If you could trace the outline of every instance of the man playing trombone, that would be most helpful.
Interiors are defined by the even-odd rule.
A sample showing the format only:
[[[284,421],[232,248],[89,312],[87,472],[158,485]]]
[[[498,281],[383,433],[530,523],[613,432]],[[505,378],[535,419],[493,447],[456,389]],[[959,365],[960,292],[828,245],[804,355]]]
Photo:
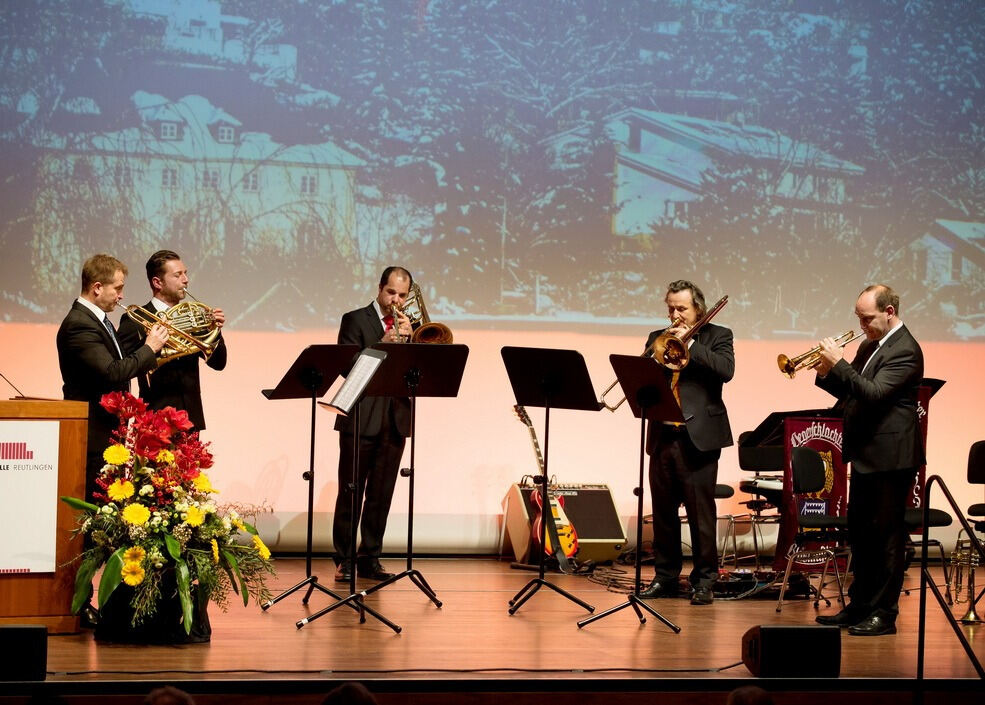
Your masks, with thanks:
[[[820,341],[820,357],[815,384],[836,397],[844,415],[842,459],[852,464],[848,509],[848,520],[854,578],[849,590],[850,603],[838,614],[817,616],[817,623],[846,627],[852,635],[875,636],[896,633],[897,605],[905,567],[906,531],[904,521],[906,500],[918,467],[926,461],[917,415],[917,392],[923,377],[923,358],[921,348],[899,317],[899,297],[889,286],[879,284],[867,287],[859,296],[854,310],[865,337],[851,365],[844,360],[843,346],[830,337]]]
[[[654,579],[639,596],[643,598],[676,597],[679,592],[679,578],[682,568],[681,529],[678,508],[683,503],[688,517],[694,565],[689,576],[692,604],[703,605],[713,602],[713,588],[718,576],[716,534],[717,514],[714,495],[721,449],[733,443],[727,412],[722,397],[722,387],[734,374],[733,334],[727,327],[704,323],[696,332],[691,330],[702,319],[707,321],[704,295],[696,285],[685,279],[669,283],[665,299],[671,324],[668,329],[650,332],[644,354],[651,354],[655,343],[669,336],[687,341],[686,364],[678,370],[664,369],[685,418],[684,424],[650,424],[646,450],[650,454],[649,475],[653,522]]]
[[[161,409],[167,406],[186,411],[196,431],[206,429],[201,393],[199,361],[204,355],[195,354],[178,357],[161,365],[152,373],[139,376],[139,395],[151,409]],[[147,278],[152,291],[152,299],[142,308],[154,316],[158,316],[179,304],[186,296],[189,279],[187,269],[176,252],[161,250],[151,255],[145,266]],[[220,330],[211,353],[206,359],[206,364],[215,371],[223,370],[227,362],[227,348],[220,331],[225,321],[223,309],[215,308],[210,311],[215,325]],[[144,344],[146,333],[142,325],[129,316],[124,316],[119,327],[121,343],[128,352]]]

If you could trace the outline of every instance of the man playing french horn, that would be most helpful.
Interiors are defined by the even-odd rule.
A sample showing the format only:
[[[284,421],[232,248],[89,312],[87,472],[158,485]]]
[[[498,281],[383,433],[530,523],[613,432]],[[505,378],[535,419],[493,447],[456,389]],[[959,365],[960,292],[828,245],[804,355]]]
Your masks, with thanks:
[[[219,331],[210,353],[181,356],[162,364],[151,374],[139,376],[139,394],[152,410],[169,406],[186,411],[196,431],[203,431],[206,427],[201,392],[199,360],[205,358],[207,366],[218,371],[224,370],[227,362],[227,348],[220,331],[226,320],[221,308],[213,308],[210,313],[215,326]],[[151,255],[145,266],[147,278],[152,291],[152,299],[142,308],[154,316],[159,316],[181,303],[186,297],[189,280],[187,269],[176,252],[169,250],[161,250]],[[130,316],[124,316],[119,327],[120,340],[125,351],[135,350],[144,343],[145,329]]]

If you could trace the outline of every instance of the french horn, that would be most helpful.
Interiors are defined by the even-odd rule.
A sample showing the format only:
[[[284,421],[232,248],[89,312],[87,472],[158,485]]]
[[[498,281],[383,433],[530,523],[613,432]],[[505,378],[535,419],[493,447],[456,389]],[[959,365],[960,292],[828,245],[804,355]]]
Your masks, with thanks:
[[[184,301],[158,314],[137,305],[126,306],[126,314],[145,329],[145,335],[156,324],[162,325],[169,331],[169,338],[157,356],[157,367],[182,357],[201,354],[208,361],[218,344],[221,331],[214,318],[211,307],[197,301]]]

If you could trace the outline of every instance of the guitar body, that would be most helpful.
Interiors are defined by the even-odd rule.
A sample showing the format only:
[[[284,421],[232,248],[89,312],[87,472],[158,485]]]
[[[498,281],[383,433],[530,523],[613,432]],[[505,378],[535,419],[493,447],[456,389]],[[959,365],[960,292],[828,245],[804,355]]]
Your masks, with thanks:
[[[574,573],[575,567],[571,560],[578,550],[578,541],[574,526],[570,524],[563,510],[563,498],[548,491],[548,502],[551,510],[546,513],[546,537],[544,530],[544,519],[545,513],[543,505],[542,488],[535,486],[532,496],[535,513],[531,527],[533,539],[537,545],[542,545],[546,554],[556,558],[562,573]],[[524,407],[520,405],[514,405],[514,411],[519,419],[527,426],[537,459],[539,472],[543,477],[544,469],[544,462],[532,423]]]
[[[532,523],[532,536],[538,544],[544,543],[544,550],[547,555],[562,555],[567,558],[573,558],[578,550],[578,541],[577,534],[573,525],[569,523],[563,509],[563,497],[555,495],[548,490],[548,500],[551,510],[548,516],[548,521],[546,541],[544,541],[542,522],[544,515],[542,504],[542,494],[540,488],[535,488],[531,498],[537,512]]]

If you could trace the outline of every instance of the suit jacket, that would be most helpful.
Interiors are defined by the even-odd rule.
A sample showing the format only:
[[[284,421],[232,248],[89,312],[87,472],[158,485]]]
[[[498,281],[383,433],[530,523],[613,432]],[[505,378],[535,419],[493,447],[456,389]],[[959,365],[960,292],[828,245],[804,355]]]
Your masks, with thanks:
[[[382,431],[392,412],[397,431],[406,438],[410,432],[410,401],[408,397],[365,397],[361,400],[359,408],[361,436],[376,436]],[[366,307],[345,313],[342,318],[337,341],[340,344],[357,344],[363,349],[381,341],[384,332],[383,325],[372,303]],[[353,413],[345,417],[339,416],[336,420],[335,429],[347,433],[354,433]]]
[[[921,348],[907,328],[904,326],[885,341],[880,349],[877,341],[866,340],[860,347],[852,364],[841,359],[824,378],[816,377],[815,384],[839,399],[838,405],[844,413],[844,425],[842,454],[844,461],[853,463],[853,471],[872,472],[914,468],[926,462],[917,413],[917,392],[923,377],[923,357]],[[875,348],[872,358],[861,375],[858,371]]]
[[[115,391],[128,391],[130,379],[156,367],[155,353],[147,346],[142,346],[129,353],[121,346],[124,357],[120,360],[114,342],[102,322],[87,308],[76,301],[61,324],[56,337],[59,365],[63,381],[63,395],[66,400],[86,401],[89,405],[88,442],[89,452],[101,451],[100,446],[106,445],[112,432],[118,427],[118,418],[104,410],[98,403],[103,395]]]
[[[689,349],[689,363],[680,373],[678,384],[681,406],[689,436],[695,447],[702,451],[719,450],[734,444],[726,408],[722,397],[723,385],[732,379],[734,372],[733,334],[730,329],[710,323],[700,327]],[[650,425],[646,450],[652,453],[660,432],[659,423]],[[653,341],[667,329],[650,332],[645,349],[649,349]],[[663,368],[669,383],[673,371]]]
[[[199,362],[203,355],[188,355],[161,365],[152,375],[141,375],[138,380],[140,397],[153,409],[162,409],[168,406],[187,411],[190,420],[198,431],[206,429],[201,393]],[[121,321],[119,332],[121,345],[126,353],[139,348],[146,341],[146,330],[126,315]],[[227,349],[223,338],[220,333],[215,349],[206,363],[212,369],[223,370],[227,362]],[[151,301],[143,307],[152,312],[156,310]]]

